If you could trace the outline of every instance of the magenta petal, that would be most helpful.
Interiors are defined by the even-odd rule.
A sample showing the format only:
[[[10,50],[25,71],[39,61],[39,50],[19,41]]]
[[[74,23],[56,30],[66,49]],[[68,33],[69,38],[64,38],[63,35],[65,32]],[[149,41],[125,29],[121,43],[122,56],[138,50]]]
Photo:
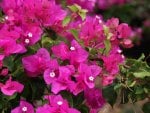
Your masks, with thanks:
[[[55,75],[51,77],[50,74],[51,73],[52,73],[56,74],[52,71],[54,70],[48,69],[46,71],[45,69],[44,75],[44,79],[47,85],[48,84],[49,85],[55,80],[57,79],[55,77],[57,76]]]
[[[46,103],[46,105],[39,107],[36,109],[36,113],[52,113],[52,108],[48,105]]]
[[[15,89],[7,90],[7,88],[5,88],[5,86],[1,88],[2,93],[9,96],[11,96],[17,91]]]
[[[94,77],[98,75],[99,75],[102,70],[103,69],[99,66],[95,65],[91,65],[90,68],[91,68],[91,72]]]
[[[15,86],[13,87],[16,87],[17,92],[21,93],[23,91],[24,87],[24,85],[18,82],[14,81],[11,83]]]
[[[11,109],[11,113],[25,113],[23,112],[28,113],[34,113],[34,109],[32,105],[29,103],[25,101],[20,101],[20,105],[12,110]]]
[[[37,70],[37,67],[36,66],[38,61],[37,58],[38,60],[37,56],[33,55],[30,55],[32,56],[29,56],[22,58],[22,62],[25,69],[30,72],[33,72]]]
[[[54,94],[56,94],[61,91],[66,89],[67,87],[67,86],[60,83],[56,81],[55,80],[52,84],[52,89],[51,89]]]
[[[68,55],[69,49],[68,51],[68,46],[64,43],[63,42],[58,45],[53,46],[52,49],[53,52],[55,56],[62,59],[63,60],[68,59],[69,56]]]
[[[94,80],[92,81],[89,80],[89,76],[88,78],[85,78],[84,81],[86,85],[90,88],[94,88],[95,84]],[[94,77],[94,79],[95,79],[95,78]]]
[[[12,94],[19,92],[17,93],[21,93],[23,90],[24,86],[20,83],[16,81],[12,81],[11,78],[10,79],[6,81],[5,85],[1,86],[1,90],[3,93],[4,94],[10,96],[14,95]]]
[[[15,109],[11,110],[11,113],[22,113],[20,111],[20,107],[16,107]]]
[[[64,79],[69,79],[69,78],[72,73],[71,71],[73,70],[69,70],[72,68],[67,68],[67,66],[62,66],[60,67],[59,68],[59,76]]]
[[[40,48],[37,52],[36,54],[37,56],[42,58],[48,61],[49,59],[50,61],[50,55],[48,51],[44,48]]]
[[[20,106],[21,110],[20,113],[22,113],[22,111],[23,107],[27,107],[27,111],[25,112],[30,113],[34,113],[34,109],[32,105],[29,103],[25,101],[20,101]]]

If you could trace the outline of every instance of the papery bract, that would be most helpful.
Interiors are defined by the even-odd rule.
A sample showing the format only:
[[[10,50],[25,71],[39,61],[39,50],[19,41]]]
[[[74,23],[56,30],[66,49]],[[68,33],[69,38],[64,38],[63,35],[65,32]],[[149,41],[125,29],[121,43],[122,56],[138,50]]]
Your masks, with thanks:
[[[74,72],[74,67],[72,65],[68,65],[66,66],[62,66],[58,68],[57,68],[54,70],[49,69],[45,71],[44,75],[44,79],[47,84],[51,84],[52,90],[53,93],[56,94],[62,90],[71,90],[74,86],[75,83],[71,80],[71,74],[75,73]]]
[[[78,68],[78,73],[79,74],[75,75],[77,82],[74,90],[73,91],[74,94],[76,95],[82,91],[87,87],[90,88],[94,88],[95,84],[95,80],[98,75],[99,75],[101,71],[101,67],[100,67],[96,65],[92,65],[88,66],[87,64],[80,64]]]
[[[89,45],[93,47],[99,44],[100,46],[100,44],[103,40],[104,39],[103,34],[103,32],[102,19],[98,16],[94,17],[87,17],[84,23],[81,24],[81,28],[80,35],[79,35],[81,40],[83,40],[84,44],[89,46]]]
[[[96,113],[98,112],[98,108],[99,109],[103,107],[105,103],[105,100],[102,95],[102,91],[99,89],[94,88],[92,89],[86,89],[84,92],[85,99],[87,104],[90,108],[91,110],[90,111],[94,111],[91,109],[95,109],[95,111],[97,111],[97,112],[94,112]],[[91,113],[95,113],[93,112],[89,112]]]
[[[112,84],[114,79],[115,79],[115,76],[114,75],[110,75],[104,74],[102,78],[102,85],[105,86]]]
[[[49,108],[46,104],[44,107],[44,108],[48,108],[51,112],[47,112],[50,113],[57,113],[55,112],[60,113],[58,112],[63,113],[81,113],[79,111],[73,108],[70,108],[68,103],[67,100],[63,99],[61,95],[47,95],[46,97],[45,95],[45,100],[46,98],[49,102],[49,106],[50,106]],[[40,109],[44,109],[42,108],[40,107]]]
[[[63,60],[69,59],[69,55],[68,52],[69,54],[69,49],[67,45],[63,42],[62,42],[58,45],[56,45],[51,48],[54,54],[55,55],[59,58],[61,58]]]
[[[40,48],[35,55],[32,55],[24,57],[22,59],[23,66],[27,72],[27,74],[31,77],[35,77],[41,74],[43,74],[44,70],[45,70],[49,67],[50,63],[50,57],[49,53],[46,49],[42,48]]]
[[[7,80],[5,84],[0,87],[1,90],[3,94],[10,96],[11,96],[16,93],[21,93],[23,91],[24,87],[24,85],[16,81],[12,81],[10,76],[9,80]]]
[[[131,34],[131,28],[127,25],[129,24],[123,23],[119,25],[117,29],[117,30],[119,34],[118,38],[128,38]]]
[[[11,113],[34,113],[34,109],[32,105],[32,104],[29,103],[23,100],[21,100],[20,103],[21,104],[17,107],[11,110]]]
[[[12,54],[19,53],[24,53],[26,51],[24,47],[19,44],[17,44],[15,40],[8,38],[6,39],[0,39],[0,44],[1,54],[5,56],[8,56]]]
[[[119,64],[123,63],[124,59],[120,53],[117,52],[121,49],[119,49],[115,48],[117,49],[113,48],[115,49],[111,51],[113,52],[110,52],[109,56],[103,56],[102,58],[104,62],[104,65],[107,71],[111,74],[117,74],[119,71]]]
[[[69,60],[71,64],[81,63],[82,62],[86,61],[88,56],[88,52],[81,47],[77,42],[78,41],[73,40],[71,43],[70,49],[66,44],[62,43],[59,43],[61,44],[52,47],[52,50],[55,55],[60,58],[64,60],[67,59]]]

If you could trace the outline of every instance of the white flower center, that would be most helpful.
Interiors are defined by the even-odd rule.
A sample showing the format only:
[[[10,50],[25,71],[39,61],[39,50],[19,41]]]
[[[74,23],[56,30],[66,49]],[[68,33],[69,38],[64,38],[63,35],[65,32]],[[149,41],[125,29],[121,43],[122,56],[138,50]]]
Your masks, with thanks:
[[[55,77],[55,73],[54,72],[50,72],[50,77],[53,77],[51,78]]]
[[[29,36],[31,38],[33,35],[30,31],[28,34],[28,38]]]
[[[5,20],[8,20],[8,16],[5,16]]]
[[[118,49],[117,51],[118,53],[122,53],[122,50]]]
[[[70,47],[70,50],[73,51],[75,50],[75,47],[71,46],[73,47]]]
[[[120,56],[124,59],[126,57],[123,55]]]
[[[96,17],[97,19],[101,19],[100,18],[97,14]]]
[[[30,43],[30,40],[29,39],[25,39],[25,43],[28,44]]]
[[[92,76],[90,76],[89,79],[90,81],[94,81],[94,77]]]
[[[26,112],[27,111],[27,107],[24,106],[22,109],[23,112]]]
[[[58,101],[57,103],[58,105],[62,105],[64,103],[62,101]]]
[[[102,20],[99,20],[100,25],[102,22]]]

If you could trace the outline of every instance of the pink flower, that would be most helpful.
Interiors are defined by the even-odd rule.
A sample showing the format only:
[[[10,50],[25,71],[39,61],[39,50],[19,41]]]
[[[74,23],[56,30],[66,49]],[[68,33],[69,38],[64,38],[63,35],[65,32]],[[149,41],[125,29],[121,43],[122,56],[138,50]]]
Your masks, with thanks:
[[[8,56],[12,54],[18,53],[22,53],[26,51],[24,47],[19,44],[16,43],[16,41],[8,37],[4,39],[0,39],[0,42],[1,54],[5,56]]]
[[[12,110],[11,109],[11,113],[34,113],[34,109],[32,105],[29,103],[23,100],[21,100],[20,103],[20,105]]]
[[[22,25],[23,27],[22,28],[23,32],[22,30],[22,37],[21,35],[20,39],[24,46],[25,45],[32,45],[39,41],[41,38],[42,31],[40,27],[37,25],[31,24],[25,24],[27,25]]]
[[[84,91],[84,95],[85,97],[86,103],[90,108],[90,110],[91,108],[90,113],[97,113],[99,111],[97,110],[101,108],[102,108],[105,103],[105,100],[102,95],[102,91],[99,89],[94,88],[92,89],[87,89]],[[97,112],[92,112],[93,111],[98,111]]]
[[[5,37],[12,39],[15,41],[20,38],[21,28],[17,26],[10,25],[6,23],[3,23],[0,29],[0,34],[1,32],[0,39],[5,39]]]
[[[112,84],[114,79],[115,79],[115,76],[111,75],[104,74],[102,78],[102,85],[105,86]]]
[[[5,84],[0,87],[3,94],[10,96],[11,96],[15,93],[21,93],[23,90],[24,86],[20,83],[16,81],[12,81],[10,76],[9,80],[7,80]]]
[[[42,111],[46,111],[46,113],[81,113],[79,111],[73,108],[70,108],[68,103],[67,100],[63,99],[61,95],[47,95],[46,97],[45,95],[45,99],[46,99],[49,101],[49,105],[46,104],[42,107],[37,108],[37,112],[35,113],[41,113],[41,111],[44,112]]]
[[[80,46],[80,45],[77,41],[73,40],[71,43],[70,52],[69,53],[70,59],[69,59],[71,64],[80,63],[85,62],[87,60],[88,56],[88,52]]]
[[[43,105],[45,106],[41,106],[36,109],[36,113],[43,113],[41,112],[46,113],[52,113],[53,108],[51,107],[47,104]]]
[[[124,59],[124,57],[122,57],[122,56],[119,52],[122,50],[116,48],[112,49],[112,50],[108,56],[103,56],[102,58],[104,62],[104,66],[107,72],[109,72],[110,74],[114,74],[113,75],[118,73],[119,71],[119,64],[123,63]]]
[[[62,42],[58,45],[56,45],[51,48],[55,56],[57,56],[57,57],[62,59],[63,60],[69,59],[69,55],[68,52],[69,54],[69,49],[67,45],[63,42]]]
[[[84,23],[82,24],[81,25],[81,30],[79,36],[82,41],[83,39],[84,44],[88,46],[89,46],[89,45],[93,47],[96,46],[96,45],[101,43],[104,39],[103,34],[102,19],[98,16],[94,17],[87,17]]]
[[[119,34],[118,38],[128,38],[131,34],[131,28],[127,25],[129,24],[123,23],[119,25],[117,29],[117,30]]]
[[[5,76],[9,75],[8,74],[8,71],[10,71],[6,68],[5,68],[1,70],[0,75]]]
[[[30,77],[35,77],[41,74],[43,74],[44,70],[46,70],[49,66],[51,64],[49,52],[45,49],[44,48],[40,48],[35,55],[33,55],[27,56],[22,58],[23,67],[24,67],[27,73]]]
[[[112,19],[108,19],[106,23],[107,27],[108,25],[110,29],[113,29],[118,27],[119,23],[119,19],[117,18],[110,18]]]
[[[66,14],[66,11],[62,10],[60,6],[56,4],[54,0],[29,0],[25,0],[23,3],[23,12],[24,16],[26,13],[27,18],[32,19],[30,20],[34,20],[39,23],[47,27],[47,26],[51,27],[55,27],[54,28],[59,26],[60,23],[61,25],[61,21],[65,18]]]
[[[2,0],[2,3],[1,1],[0,6],[6,14],[11,11],[16,11],[18,7],[20,4],[18,3],[22,0],[12,0],[6,1],[8,0]]]
[[[73,94],[76,95],[77,95],[83,91],[85,91],[83,90],[87,88],[86,84],[82,81],[78,81],[75,85],[74,89],[73,90]]]
[[[59,67],[51,69],[47,69],[44,73],[44,79],[47,84],[52,85],[51,88],[52,86],[52,91],[55,95],[56,94],[62,90],[68,90],[72,91],[71,90],[74,86],[75,83],[72,81],[71,80],[71,76],[74,72],[74,67],[72,65],[68,65],[66,66],[62,66],[58,68]]]
[[[51,60],[51,64],[50,64],[49,68],[44,71],[44,79],[46,83],[46,84],[50,85],[52,82],[56,80],[59,75],[59,65],[57,61],[58,60]]]
[[[78,68],[78,73],[79,74],[75,75],[77,81],[74,91],[73,89],[73,94],[77,95],[79,93],[85,89],[86,87],[90,88],[94,88],[95,84],[95,80],[98,75],[100,74],[101,70],[101,68],[100,67],[96,65],[92,65],[88,66],[87,64],[80,64]]]
[[[80,63],[86,61],[88,56],[88,52],[81,47],[74,39],[71,43],[70,49],[65,43],[59,43],[61,44],[52,47],[52,50],[55,56],[58,56],[56,57],[63,59],[61,60],[66,60],[66,59],[70,60],[70,63],[73,64]]]
[[[129,48],[133,47],[133,44],[131,39],[124,39],[122,42],[122,46],[125,48]]]
[[[48,100],[51,107],[60,107],[61,105],[61,108],[65,109],[69,107],[69,105],[67,101],[68,100],[63,99],[61,95],[48,95],[44,97],[46,98],[44,99]]]

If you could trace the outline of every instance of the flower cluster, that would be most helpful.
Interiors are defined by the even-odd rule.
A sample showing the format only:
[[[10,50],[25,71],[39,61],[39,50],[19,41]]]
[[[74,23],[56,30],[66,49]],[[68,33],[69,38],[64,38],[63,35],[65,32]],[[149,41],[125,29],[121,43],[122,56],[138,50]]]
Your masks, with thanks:
[[[2,68],[1,75],[7,79],[9,74],[9,79],[1,82],[0,84],[0,88],[3,95],[11,96],[17,93],[22,93],[25,88],[24,84],[19,82],[15,77],[11,76],[9,68],[4,68],[3,61],[11,56],[16,55],[21,55],[21,66],[24,70],[24,74],[30,79],[38,78],[43,79],[46,85],[45,92],[50,92],[49,95],[42,95],[47,102],[46,102],[41,105],[35,106],[23,99],[21,99],[18,107],[12,109],[10,113],[20,113],[24,112],[29,113],[35,113],[33,112],[39,113],[43,112],[50,113],[78,113],[82,112],[78,110],[69,105],[68,101],[61,96],[61,91],[66,91],[74,96],[78,96],[79,94],[84,93],[85,102],[87,106],[89,106],[91,113],[97,113],[99,109],[104,105],[105,99],[103,98],[101,90],[97,88],[96,83],[96,78],[101,78],[102,82],[98,81],[99,85],[107,86],[113,82],[119,72],[119,65],[124,62],[125,58],[122,53],[120,46],[124,47],[129,48],[133,46],[131,37],[132,35],[132,29],[125,23],[119,23],[119,21],[116,17],[105,21],[99,16],[87,16],[85,19],[80,17],[85,10],[82,10],[80,6],[75,6],[77,9],[75,11],[79,9],[81,13],[79,15],[75,12],[69,17],[69,21],[63,25],[66,18],[71,12],[62,9],[60,5],[56,4],[54,0],[2,0],[1,4],[0,4],[5,15],[0,25],[0,61],[2,65],[1,68]],[[42,45],[42,38],[47,36],[49,29],[60,35],[61,39],[56,39],[57,44],[52,44],[47,48]],[[91,0],[87,2],[82,0],[78,1],[71,0],[71,1],[68,0],[69,4],[76,3],[80,4],[85,8],[91,9],[95,4],[96,0]],[[34,51],[37,53],[30,53],[30,47],[39,44],[39,48]],[[53,37],[53,35],[47,38]]]

